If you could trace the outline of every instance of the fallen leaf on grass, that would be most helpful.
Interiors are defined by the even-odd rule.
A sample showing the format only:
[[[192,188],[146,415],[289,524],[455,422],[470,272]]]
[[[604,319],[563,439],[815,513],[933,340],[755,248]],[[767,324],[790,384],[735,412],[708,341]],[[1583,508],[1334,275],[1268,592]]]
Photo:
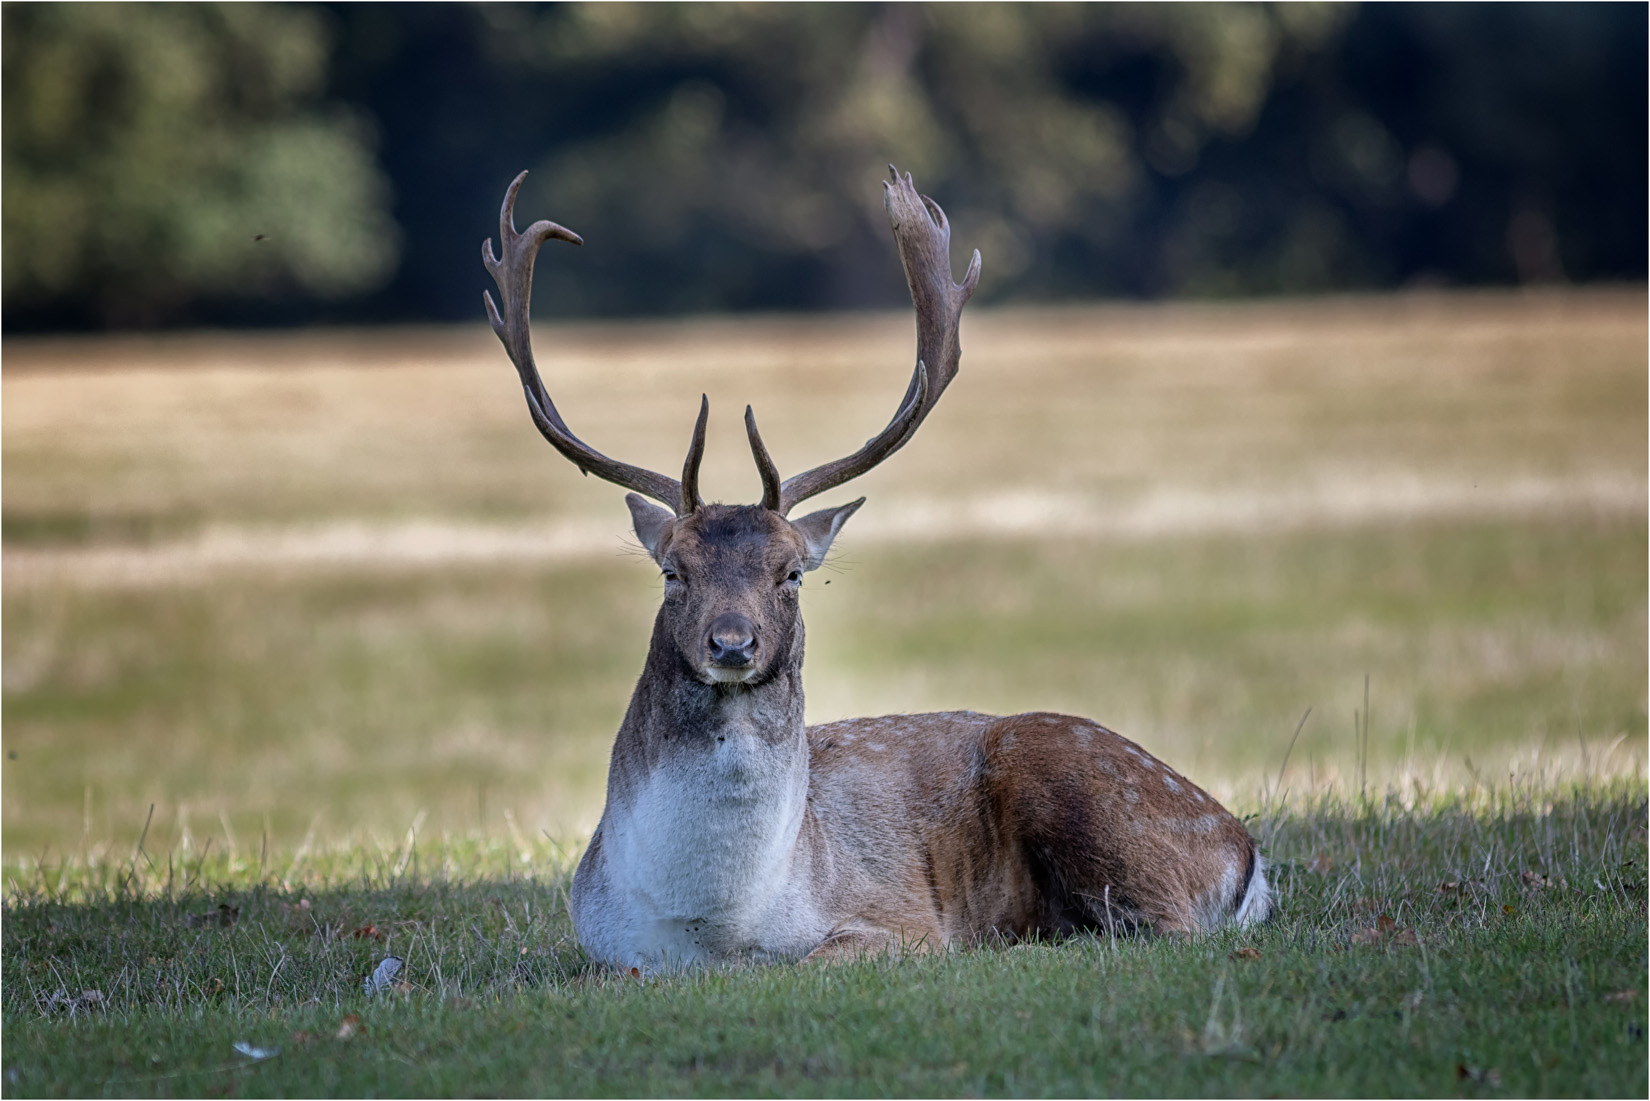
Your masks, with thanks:
[[[1234,960],[1241,959],[1260,959],[1262,954],[1257,948],[1251,947],[1243,947],[1234,951],[1229,958]]]
[[[1419,937],[1412,928],[1399,929],[1396,920],[1383,912],[1377,919],[1375,926],[1354,931],[1350,938],[1352,944],[1366,946],[1382,944],[1413,947],[1419,945]]]
[[[1526,888],[1534,890],[1549,889],[1563,889],[1568,887],[1567,881],[1562,877],[1553,877],[1540,874],[1526,869],[1521,874],[1521,879]]]
[[[1503,904],[1502,909],[1503,913],[1510,916],[1518,913],[1517,908],[1509,904]]]
[[[350,1039],[363,1029],[361,1016],[352,1013],[344,1017],[335,1033],[335,1039],[342,1041]]]
[[[1459,881],[1453,880],[1441,882],[1438,889],[1440,893],[1449,893],[1459,891],[1461,885]]]
[[[218,927],[227,928],[235,926],[238,922],[240,914],[239,907],[234,907],[227,904],[220,904],[216,910],[197,913],[186,914],[184,918],[185,927],[198,928]]]
[[[1627,989],[1605,995],[1603,1000],[1608,1003],[1628,1003],[1634,1001],[1638,995],[1637,989]]]
[[[401,969],[404,962],[402,958],[391,955],[384,957],[376,967],[372,974],[367,977],[363,984],[366,994],[370,997],[374,996],[391,986]]]
[[[358,939],[364,939],[383,940],[386,935],[373,924],[370,923],[357,928],[352,932],[351,936]]]
[[[1333,869],[1334,863],[1333,859],[1325,853],[1319,853],[1313,857],[1307,866],[1307,870],[1316,874],[1327,874]]]
[[[1456,1077],[1461,1080],[1470,1080],[1476,1083],[1497,1087],[1501,1086],[1501,1077],[1498,1071],[1494,1069],[1483,1069],[1471,1067],[1459,1062],[1456,1066]]]
[[[278,1048],[263,1048],[254,1046],[245,1041],[237,1041],[232,1045],[235,1051],[255,1061],[267,1059],[279,1055],[280,1051]]]
[[[222,994],[225,989],[225,985],[222,979],[214,977],[210,979],[204,988],[205,994],[209,997],[214,997]]]

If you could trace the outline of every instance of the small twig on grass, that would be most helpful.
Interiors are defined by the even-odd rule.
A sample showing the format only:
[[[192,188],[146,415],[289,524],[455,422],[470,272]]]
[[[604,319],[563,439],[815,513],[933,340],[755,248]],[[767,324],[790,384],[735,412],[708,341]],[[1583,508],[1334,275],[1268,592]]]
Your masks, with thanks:
[[[214,839],[209,836],[205,843],[194,875],[192,879],[186,875],[186,880],[182,891],[187,894],[192,883],[199,884],[203,882],[203,868]]]
[[[237,841],[226,813],[220,806],[219,813],[220,824],[224,832],[229,849],[229,858],[232,863],[238,860],[238,846]]]
[[[1280,767],[1277,783],[1274,790],[1280,790],[1289,759],[1307,720],[1311,714],[1312,708],[1308,707],[1300,720],[1287,748]]]
[[[1366,671],[1362,717],[1362,735],[1359,746],[1360,799],[1367,809],[1368,802],[1367,787],[1367,762],[1371,728],[1369,700],[1369,675]]]
[[[1272,795],[1275,800],[1281,792],[1283,780],[1290,757],[1307,720],[1313,710],[1309,705],[1298,724],[1284,755]],[[1269,817],[1275,808],[1269,804],[1267,811]]]
[[[144,850],[144,845],[152,820],[156,804],[151,803],[146,821],[135,848],[131,863],[131,874],[135,881],[135,868],[138,856],[142,855],[152,871],[155,866]]]
[[[420,809],[408,829],[402,852],[393,870],[392,877],[397,880],[402,876],[415,851],[417,834],[427,815],[427,810]]]
[[[318,810],[312,818],[305,835],[289,866],[285,880],[289,885],[296,871],[296,870],[307,855],[315,839],[315,831],[321,816],[322,812]]]
[[[280,954],[266,983],[266,988],[264,998],[265,1003],[272,1005],[272,995],[274,983],[279,972],[286,962],[288,957],[284,945],[277,944],[276,947]]]

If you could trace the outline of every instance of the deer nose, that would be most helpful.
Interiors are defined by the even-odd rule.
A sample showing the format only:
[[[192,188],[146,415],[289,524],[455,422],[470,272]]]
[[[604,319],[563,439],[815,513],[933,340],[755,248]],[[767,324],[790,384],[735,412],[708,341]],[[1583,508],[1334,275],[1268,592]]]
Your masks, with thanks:
[[[736,613],[724,613],[713,620],[709,628],[707,641],[711,664],[728,667],[742,667],[753,663],[757,648],[755,625],[746,617]]]

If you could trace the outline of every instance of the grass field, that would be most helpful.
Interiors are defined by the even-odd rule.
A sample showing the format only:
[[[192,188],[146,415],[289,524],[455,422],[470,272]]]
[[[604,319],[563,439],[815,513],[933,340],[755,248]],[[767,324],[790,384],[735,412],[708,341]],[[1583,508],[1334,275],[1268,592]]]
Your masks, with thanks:
[[[1183,942],[1110,942],[1103,937],[819,968],[777,967],[645,981],[592,969],[575,947],[565,908],[566,858],[546,841],[452,839],[269,862],[260,856],[151,859],[140,849],[90,869],[43,869],[10,879],[3,935],[6,1096],[807,1095],[1154,1095],[1633,1096],[1645,1088],[1645,789],[1639,780],[1573,786],[1532,777],[1454,797],[1410,792],[1365,801],[1325,796],[1259,815],[1252,824],[1275,858],[1283,915],[1260,930]],[[406,959],[401,985],[369,998],[361,984],[387,953]]]
[[[917,441],[854,489],[870,498],[808,591],[810,718],[933,708],[1066,709],[1106,721],[1247,813],[1283,871],[1285,918],[1249,938],[1174,944],[1036,946],[806,973],[785,969],[642,984],[589,971],[573,946],[557,884],[599,812],[606,755],[643,652],[659,583],[629,536],[618,490],[578,477],[531,429],[509,366],[485,330],[9,343],[4,348],[4,999],[6,1095],[89,1093],[1635,1093],[1644,1091],[1647,324],[1642,291],[971,314],[961,375]],[[786,473],[855,447],[890,415],[909,367],[909,320],[874,317],[541,328],[537,343],[551,389],[575,430],[607,452],[666,471],[678,465],[700,390],[712,400],[708,495],[747,501],[759,492],[737,419],[748,400]],[[367,1001],[359,982],[386,949],[408,956],[408,995]],[[255,1062],[230,1050],[238,1039],[283,1054]]]

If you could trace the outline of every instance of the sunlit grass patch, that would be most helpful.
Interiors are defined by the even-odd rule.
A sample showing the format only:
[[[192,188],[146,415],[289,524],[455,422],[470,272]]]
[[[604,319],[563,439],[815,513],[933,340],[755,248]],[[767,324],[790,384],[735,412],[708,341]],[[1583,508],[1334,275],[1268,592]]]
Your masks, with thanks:
[[[849,530],[844,555],[806,585],[810,718],[965,707],[995,713],[1049,708],[1093,717],[1141,743],[1222,796],[1243,801],[1275,777],[1303,712],[1313,710],[1289,758],[1289,781],[1303,787],[1361,775],[1379,784],[1400,771],[1443,786],[1541,763],[1605,756],[1625,774],[1644,774],[1645,537],[1642,521],[1529,518],[1154,542],[969,540],[858,549]],[[573,841],[595,825],[610,742],[642,659],[659,583],[646,562],[618,555],[606,562],[220,577],[195,585],[106,590],[69,587],[6,591],[6,852],[38,858],[131,836],[154,803],[157,847],[256,848],[264,836],[289,849],[313,828],[322,839],[398,835],[422,812],[433,830],[501,829],[508,810],[525,833]],[[1368,739],[1358,736],[1367,677]]]

